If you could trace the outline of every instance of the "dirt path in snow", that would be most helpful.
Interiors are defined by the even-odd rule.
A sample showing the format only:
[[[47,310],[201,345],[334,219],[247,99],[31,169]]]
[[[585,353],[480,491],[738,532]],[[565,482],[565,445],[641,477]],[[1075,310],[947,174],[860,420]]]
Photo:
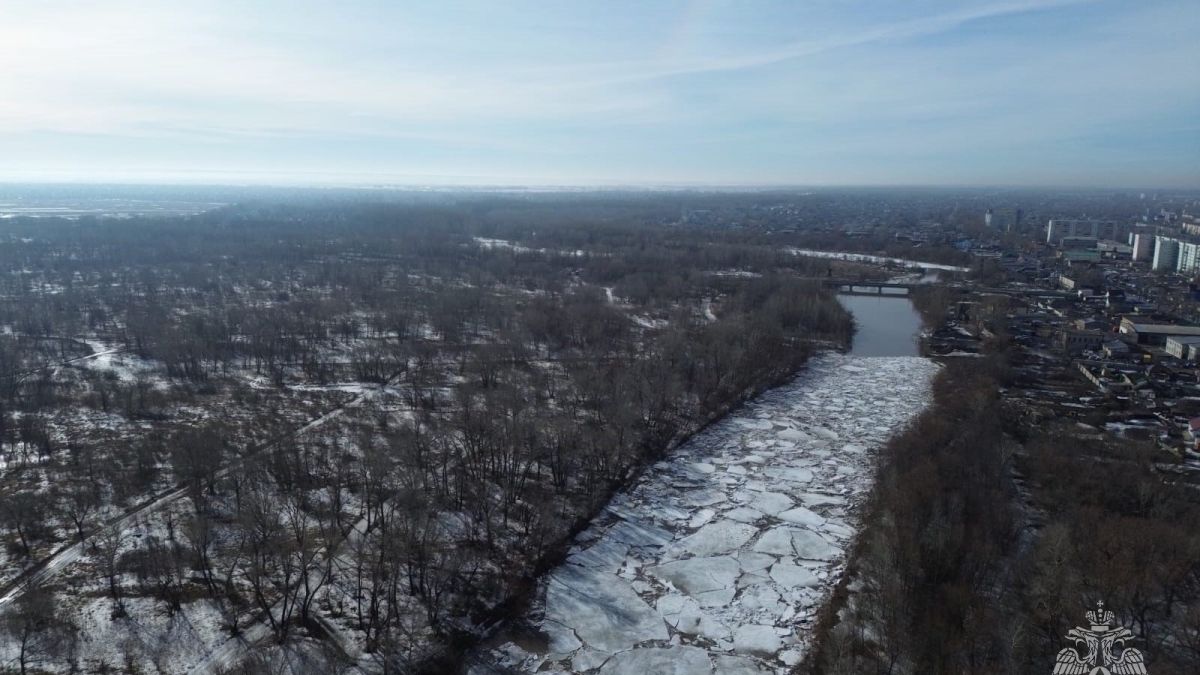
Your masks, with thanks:
[[[130,509],[96,529],[82,540],[61,547],[39,562],[28,568],[11,581],[0,587],[0,611],[15,600],[31,585],[38,585],[52,579],[83,556],[97,536],[107,531],[124,531],[141,518],[159,511],[187,495],[187,487],[176,487]],[[243,457],[225,467],[218,473],[218,477],[223,477],[232,471],[240,469],[246,463],[283,442],[313,429],[340,415],[345,411],[360,404],[375,392],[380,391],[392,384],[399,375],[394,375],[376,389],[367,390],[347,402],[266,444],[254,453]],[[58,364],[64,365],[86,359],[99,357],[118,350],[108,350]]]

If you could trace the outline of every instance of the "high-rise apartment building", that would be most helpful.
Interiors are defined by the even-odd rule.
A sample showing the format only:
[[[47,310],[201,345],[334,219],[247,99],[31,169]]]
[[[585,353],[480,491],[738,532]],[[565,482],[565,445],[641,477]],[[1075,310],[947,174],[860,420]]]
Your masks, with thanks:
[[[1179,242],[1177,239],[1160,235],[1155,237],[1155,249],[1153,255],[1151,266],[1154,271],[1174,271],[1178,262]]]
[[[1155,236],[1147,232],[1138,232],[1131,235],[1130,240],[1130,244],[1132,248],[1132,253],[1131,257],[1133,261],[1150,261],[1154,255],[1155,245]]]

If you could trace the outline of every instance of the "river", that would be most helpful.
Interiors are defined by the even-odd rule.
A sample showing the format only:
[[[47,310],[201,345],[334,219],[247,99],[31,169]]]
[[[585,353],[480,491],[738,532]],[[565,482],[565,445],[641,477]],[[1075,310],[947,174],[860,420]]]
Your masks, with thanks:
[[[921,328],[921,319],[909,300],[901,297],[849,295],[839,295],[838,299],[845,308],[853,314],[857,328],[850,352],[851,356],[866,357],[893,356],[919,356],[917,339]]]
[[[793,381],[762,394],[703,431],[646,471],[633,487],[616,495],[598,518],[576,538],[565,562],[543,578],[527,615],[507,628],[471,673],[540,672],[657,675],[731,675],[786,672],[804,656],[818,611],[844,572],[845,552],[852,546],[878,449],[927,405],[936,364],[916,355],[917,316],[906,298],[842,297],[859,327],[849,354],[828,353],[815,357]]]

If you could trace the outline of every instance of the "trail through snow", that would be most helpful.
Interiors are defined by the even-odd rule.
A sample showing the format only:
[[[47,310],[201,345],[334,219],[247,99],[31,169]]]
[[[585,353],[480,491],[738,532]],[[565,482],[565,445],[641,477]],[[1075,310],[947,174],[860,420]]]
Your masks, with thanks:
[[[16,599],[27,587],[44,583],[56,577],[61,571],[80,559],[91,544],[101,532],[109,530],[123,531],[130,528],[137,520],[158,511],[177,500],[186,496],[187,490],[184,486],[163,493],[104,525],[81,541],[61,547],[8,583],[0,587],[0,610]],[[340,415],[349,408],[355,407],[378,391],[370,388],[343,405],[321,415],[281,438],[260,448],[258,453],[243,458],[225,467],[218,475],[223,476],[234,470],[239,470],[246,461],[284,440],[309,431]],[[380,391],[391,382],[379,386]],[[99,353],[90,357],[103,355]]]

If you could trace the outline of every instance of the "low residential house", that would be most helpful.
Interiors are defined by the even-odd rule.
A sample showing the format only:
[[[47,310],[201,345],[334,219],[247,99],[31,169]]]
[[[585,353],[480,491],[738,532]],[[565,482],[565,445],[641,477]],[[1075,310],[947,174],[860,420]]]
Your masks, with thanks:
[[[1113,310],[1122,310],[1136,314],[1151,315],[1157,311],[1157,304],[1154,302],[1135,295],[1127,295],[1122,303],[1114,303],[1112,306]]]
[[[1120,359],[1129,357],[1131,354],[1131,350],[1129,346],[1121,340],[1113,339],[1105,342],[1102,346],[1102,351],[1107,358]]]
[[[1187,418],[1200,417],[1200,397],[1192,396],[1182,396],[1173,400],[1170,407],[1172,414]]]
[[[1187,428],[1184,435],[1190,449],[1195,450],[1200,450],[1200,417],[1193,417],[1188,422]]]

